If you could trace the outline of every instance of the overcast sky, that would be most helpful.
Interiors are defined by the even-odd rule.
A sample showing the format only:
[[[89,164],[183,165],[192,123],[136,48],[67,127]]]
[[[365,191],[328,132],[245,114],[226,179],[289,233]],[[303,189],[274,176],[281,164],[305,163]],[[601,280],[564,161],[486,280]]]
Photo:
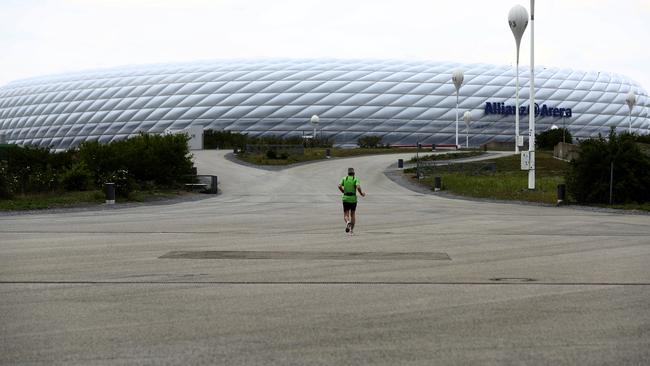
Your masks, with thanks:
[[[529,1],[507,0],[169,0],[0,0],[0,85],[16,79],[46,74],[122,65],[229,58],[357,58],[450,61],[473,63],[515,64],[515,43],[507,22],[508,10],[518,3],[529,9]],[[535,9],[536,65],[551,66],[620,73],[638,81],[647,91],[650,87],[650,0],[537,0]],[[527,29],[522,42],[521,66],[530,64],[529,33]]]

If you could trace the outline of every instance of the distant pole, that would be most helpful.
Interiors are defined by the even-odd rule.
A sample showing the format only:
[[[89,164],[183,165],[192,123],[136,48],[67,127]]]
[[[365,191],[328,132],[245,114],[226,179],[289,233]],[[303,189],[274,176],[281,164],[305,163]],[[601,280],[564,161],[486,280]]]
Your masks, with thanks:
[[[511,9],[508,15],[508,22],[516,42],[516,72],[515,109],[516,107],[515,116],[515,152],[519,154],[519,123],[520,119],[519,114],[519,56],[521,38],[528,24],[528,13],[524,7],[520,5],[514,5]]]
[[[319,123],[319,117],[318,115],[314,115],[310,118],[310,122],[313,126],[312,145],[310,146],[315,147],[316,139],[316,130]]]
[[[471,113],[468,111],[467,110],[464,114],[464,120],[466,127],[466,148],[470,147],[469,146],[468,143],[469,125],[470,127],[471,117]]]
[[[530,72],[530,90],[529,113],[529,152],[530,166],[528,180],[528,189],[533,190],[535,189],[535,98],[534,75],[534,0],[530,0],[530,4],[531,12],[530,10],[531,38],[531,49]]]
[[[609,200],[609,204],[612,205],[613,203],[613,179],[614,165],[614,161],[612,160],[610,164],[610,185]]]
[[[464,75],[462,70],[455,70],[452,75],[452,80],[455,86],[456,90],[456,127],[455,140],[456,148],[460,147],[459,146],[459,136],[458,138],[459,130],[459,117],[458,113],[459,99],[459,90],[464,80]]]
[[[628,104],[629,110],[629,124],[628,133],[632,135],[632,129],[631,127],[632,123],[632,119],[631,117],[632,111],[636,102],[636,98],[635,93],[631,90],[630,90],[627,96],[626,101],[627,106]]]

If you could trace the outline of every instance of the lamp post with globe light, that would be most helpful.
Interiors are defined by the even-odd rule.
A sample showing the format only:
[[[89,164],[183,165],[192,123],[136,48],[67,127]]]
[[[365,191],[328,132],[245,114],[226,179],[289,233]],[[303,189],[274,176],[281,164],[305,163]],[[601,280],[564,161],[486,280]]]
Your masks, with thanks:
[[[312,117],[310,119],[310,123],[312,124],[313,128],[312,143],[315,143],[316,135],[316,130],[319,123],[319,119],[318,115],[312,115]]]
[[[464,114],[464,120],[466,127],[466,148],[470,147],[469,146],[468,143],[469,125],[470,127],[471,117],[471,113],[468,111],[467,110]]]
[[[632,121],[632,116],[631,118],[632,111],[636,102],[636,98],[635,93],[631,90],[630,90],[627,95],[626,100],[626,104],[628,105],[629,109],[629,124],[628,133],[631,134],[632,132],[632,127],[631,129]]]
[[[535,0],[530,0],[530,4],[531,46],[530,73],[530,90],[529,113],[529,159],[529,165],[528,188],[530,190],[535,190],[535,99],[534,76],[534,6]]]
[[[525,8],[520,5],[514,5],[511,9],[508,15],[508,22],[515,39],[516,45],[516,74],[515,107],[516,108],[515,115],[515,152],[519,154],[519,74],[519,54],[521,38],[528,24],[528,14]]]
[[[458,127],[459,122],[458,109],[459,101],[458,103],[459,97],[459,90],[464,80],[464,75],[462,70],[455,70],[452,75],[452,80],[456,89],[456,125],[455,142],[457,149],[459,146],[458,135],[459,129],[459,125]]]

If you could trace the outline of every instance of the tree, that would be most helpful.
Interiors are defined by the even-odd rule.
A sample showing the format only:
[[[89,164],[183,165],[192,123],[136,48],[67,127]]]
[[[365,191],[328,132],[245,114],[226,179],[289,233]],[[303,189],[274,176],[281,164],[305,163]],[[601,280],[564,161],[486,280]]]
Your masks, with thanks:
[[[625,133],[619,135],[612,129],[607,140],[601,136],[594,139],[583,140],[580,144],[580,156],[571,163],[566,177],[567,191],[578,203],[609,203],[610,177],[613,165],[613,181],[612,190],[614,203],[636,202],[641,203],[650,201],[650,158],[643,154],[635,142],[635,136]]]
[[[550,129],[539,134],[535,136],[536,147],[540,149],[553,149],[555,145],[561,142],[572,143],[573,139],[571,133],[567,130],[563,128],[557,128],[553,129]]]

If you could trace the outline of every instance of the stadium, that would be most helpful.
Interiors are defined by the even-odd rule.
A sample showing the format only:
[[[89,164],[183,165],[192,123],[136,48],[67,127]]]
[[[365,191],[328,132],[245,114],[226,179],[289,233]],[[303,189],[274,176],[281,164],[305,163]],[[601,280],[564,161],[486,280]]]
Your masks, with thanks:
[[[192,128],[238,131],[252,136],[269,135],[289,136],[311,134],[310,116],[316,115],[320,117],[319,133],[331,139],[338,145],[354,144],[361,136],[382,136],[385,144],[454,144],[456,129],[456,90],[451,80],[453,70],[463,70],[464,78],[459,95],[460,135],[464,143],[466,130],[462,118],[464,111],[470,111],[472,118],[468,131],[470,145],[476,146],[490,142],[515,142],[515,72],[513,66],[446,62],[354,60],[282,60],[223,60],[119,67],[18,80],[0,87],[0,132],[8,143],[65,149],[93,140],[108,142],[125,138],[141,132],[154,133]],[[577,138],[586,138],[608,133],[611,127],[627,132],[631,120],[631,131],[640,134],[650,133],[650,104],[647,93],[638,83],[618,74],[539,67],[535,71],[536,129],[538,133],[554,126],[565,127]],[[528,136],[529,69],[520,67],[520,134]],[[636,93],[636,103],[631,112],[624,101],[629,91]]]

